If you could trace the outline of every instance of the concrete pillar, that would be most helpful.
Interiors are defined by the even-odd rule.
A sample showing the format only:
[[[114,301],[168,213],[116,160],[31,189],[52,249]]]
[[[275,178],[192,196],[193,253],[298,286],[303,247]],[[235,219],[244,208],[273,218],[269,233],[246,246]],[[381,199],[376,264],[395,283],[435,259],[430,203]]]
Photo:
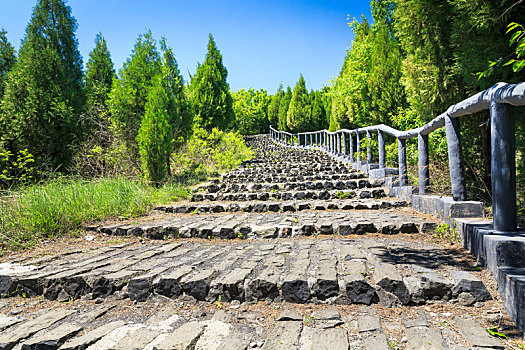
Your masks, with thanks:
[[[366,132],[367,138],[367,161],[369,164],[372,163],[372,159],[371,142],[371,135],[369,131]]]
[[[512,232],[517,230],[516,180],[515,147],[515,120],[509,110],[509,106],[505,104],[498,104],[492,101],[490,105],[491,127],[491,168],[493,219],[494,230],[497,232]]]
[[[402,186],[407,186],[408,184],[407,166],[406,151],[406,140],[404,139],[398,139],[398,152],[399,174],[399,185]]]
[[[335,135],[336,139],[336,148],[337,146],[336,153],[338,155],[340,155],[342,150],[341,143],[341,135],[342,134],[338,133]]]
[[[385,144],[384,134],[382,131],[378,131],[378,143],[379,163],[379,168],[385,168],[386,159]]]
[[[449,164],[452,192],[452,196],[455,201],[467,201],[465,176],[460,131],[460,123],[459,118],[451,118],[446,115],[445,120],[446,134],[448,150]]]
[[[360,156],[361,148],[360,141],[360,137],[359,133],[356,133],[356,161],[359,162],[360,162]]]
[[[349,134],[349,145],[350,161],[353,162],[354,162],[354,149],[353,138],[352,134]]]
[[[428,135],[418,134],[418,163],[419,185],[419,194],[422,195],[426,193],[429,185],[429,156]]]

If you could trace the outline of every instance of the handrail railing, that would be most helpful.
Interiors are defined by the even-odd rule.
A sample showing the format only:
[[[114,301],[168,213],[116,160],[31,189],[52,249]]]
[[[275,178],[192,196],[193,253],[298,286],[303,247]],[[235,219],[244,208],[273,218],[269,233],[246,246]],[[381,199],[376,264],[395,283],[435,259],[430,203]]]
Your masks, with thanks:
[[[429,169],[428,134],[445,126],[446,132],[452,193],[453,199],[457,201],[467,200],[460,130],[460,117],[473,114],[485,110],[490,110],[491,133],[491,151],[493,223],[495,232],[513,232],[517,230],[515,143],[515,121],[508,110],[508,105],[525,106],[525,83],[514,84],[498,83],[492,87],[451,106],[443,113],[421,127],[405,131],[398,130],[383,124],[350,130],[342,129],[333,132],[323,130],[293,134],[288,132],[276,130],[270,126],[270,135],[275,142],[295,147],[305,147],[319,149],[338,157],[342,157],[352,162],[372,163],[372,155],[370,143],[368,143],[366,162],[361,162],[360,157],[361,150],[360,135],[365,133],[367,138],[371,138],[371,132],[378,132],[379,169],[385,168],[385,133],[395,137],[398,143],[398,184],[403,187],[408,185],[406,153],[406,140],[418,137],[418,160],[419,194],[425,194],[429,185]],[[354,153],[354,135],[356,148]]]

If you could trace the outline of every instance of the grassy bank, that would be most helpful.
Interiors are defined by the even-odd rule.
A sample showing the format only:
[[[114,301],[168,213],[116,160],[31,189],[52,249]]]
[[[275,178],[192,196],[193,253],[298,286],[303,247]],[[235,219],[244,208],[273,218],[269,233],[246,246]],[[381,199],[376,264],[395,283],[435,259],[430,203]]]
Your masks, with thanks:
[[[168,184],[159,188],[150,186],[140,181],[126,178],[103,178],[94,180],[74,179],[58,179],[45,184],[33,185],[17,191],[7,193],[0,198],[0,250],[28,247],[44,237],[53,237],[76,231],[85,223],[120,217],[134,217],[145,215],[156,203],[166,203],[187,198],[190,194],[188,187],[180,184]]]

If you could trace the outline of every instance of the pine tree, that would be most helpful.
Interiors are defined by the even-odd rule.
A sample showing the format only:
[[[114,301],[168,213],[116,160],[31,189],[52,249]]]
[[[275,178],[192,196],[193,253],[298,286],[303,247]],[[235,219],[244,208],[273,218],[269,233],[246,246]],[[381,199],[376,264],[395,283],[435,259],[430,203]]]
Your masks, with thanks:
[[[298,81],[295,85],[287,114],[287,124],[292,132],[302,132],[308,129],[311,121],[311,109],[308,91],[307,92],[305,81],[301,73]]]
[[[107,47],[107,43],[100,32],[96,35],[95,44],[95,48],[91,51],[87,67],[85,79],[86,106],[88,110],[92,108],[98,108],[105,105],[112,86],[113,80],[116,76],[113,62],[112,62],[110,53]]]
[[[82,84],[83,77],[81,56],[78,50],[78,42],[75,35],[77,23],[71,12],[71,8],[62,0],[39,0],[34,9],[21,46],[18,60],[10,74],[6,85],[2,107],[2,128],[7,131],[4,137],[12,151],[27,149],[35,158],[37,165],[47,164],[55,169],[62,169],[70,160],[72,143],[78,133],[78,118],[84,103]]]
[[[139,35],[130,58],[128,58],[120,72],[120,79],[115,79],[110,93],[108,102],[111,114],[111,121],[117,138],[126,148],[132,162],[139,168],[138,156],[139,156],[137,140],[138,130],[140,126],[146,110],[146,103],[149,92],[153,84],[153,78],[161,71],[161,58],[150,30],[143,35]]]
[[[190,98],[193,107],[195,124],[209,131],[216,127],[223,130],[229,128],[234,121],[233,101],[230,93],[229,86],[226,80],[228,72],[222,61],[222,56],[219,51],[212,35],[209,35],[208,50],[205,61],[202,65],[198,65],[196,74],[192,78],[189,90]]]
[[[0,101],[1,101],[4,91],[6,81],[6,77],[7,73],[11,70],[16,61],[16,51],[12,45],[9,42],[7,38],[7,33],[3,28],[0,31]]]
[[[286,93],[283,96],[280,102],[279,111],[278,125],[278,129],[282,131],[288,131],[289,129],[288,125],[287,124],[287,114],[292,96],[292,91],[290,87],[288,85]]]
[[[137,140],[139,148],[141,163],[141,168],[146,179],[155,184],[160,184],[165,180],[168,173],[169,161],[169,157],[173,132],[170,122],[173,118],[170,114],[170,110],[173,106],[169,95],[171,94],[168,79],[170,72],[166,69],[162,69],[169,74],[160,74],[155,77],[153,81],[153,85],[148,94],[145,109],[145,114],[138,131]]]
[[[271,102],[268,109],[268,118],[270,125],[274,128],[278,126],[280,102],[284,95],[283,87],[282,83],[281,83],[276,93],[272,98]]]

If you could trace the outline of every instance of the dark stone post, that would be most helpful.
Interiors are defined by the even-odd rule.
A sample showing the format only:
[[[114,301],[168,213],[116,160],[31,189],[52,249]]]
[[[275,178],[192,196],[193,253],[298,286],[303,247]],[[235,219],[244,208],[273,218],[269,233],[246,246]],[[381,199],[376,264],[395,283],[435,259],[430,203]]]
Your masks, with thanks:
[[[353,162],[354,162],[354,152],[353,137],[351,133],[349,135],[349,145],[350,149],[349,154],[350,152],[350,161]]]
[[[461,141],[460,128],[460,123],[459,118],[451,118],[446,115],[445,120],[446,134],[448,150],[449,164],[452,192],[452,196],[455,201],[467,201],[466,190],[466,185]]]
[[[369,131],[366,132],[367,138],[367,161],[369,164],[372,163],[372,159],[371,142],[371,135]]]
[[[419,184],[419,194],[421,195],[425,194],[427,189],[429,185],[429,154],[428,135],[418,134],[418,162]]]
[[[384,134],[383,132],[379,130],[378,133],[378,143],[379,163],[379,168],[381,169],[385,168],[386,158],[385,147],[385,143]]]
[[[493,224],[495,232],[512,232],[517,230],[516,180],[515,147],[515,121],[509,110],[509,106],[491,101],[490,107],[491,125],[491,165],[493,220]]]
[[[356,134],[356,160],[359,164],[360,160],[360,155],[361,149],[360,140],[360,136],[358,132]]]
[[[398,151],[399,173],[399,185],[402,186],[407,186],[408,184],[407,168],[406,149],[406,140],[404,139],[398,139]]]

